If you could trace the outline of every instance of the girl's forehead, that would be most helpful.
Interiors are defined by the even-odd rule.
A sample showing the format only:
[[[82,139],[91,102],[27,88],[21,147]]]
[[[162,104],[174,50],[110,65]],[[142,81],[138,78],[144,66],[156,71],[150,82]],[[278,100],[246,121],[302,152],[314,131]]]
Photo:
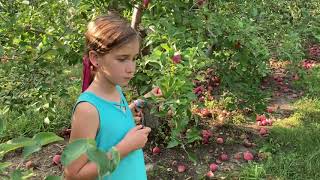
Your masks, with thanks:
[[[110,52],[113,53],[115,55],[120,55],[118,56],[124,55],[128,55],[137,54],[139,51],[139,42],[137,41],[133,41],[129,42],[123,45],[118,48],[117,48]]]

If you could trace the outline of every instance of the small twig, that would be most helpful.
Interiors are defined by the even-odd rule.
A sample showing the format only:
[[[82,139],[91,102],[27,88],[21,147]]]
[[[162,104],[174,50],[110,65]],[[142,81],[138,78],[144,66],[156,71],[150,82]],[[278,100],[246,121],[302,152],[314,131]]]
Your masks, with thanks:
[[[190,8],[188,11],[190,12],[192,9],[197,3],[196,0],[195,2]]]
[[[141,21],[142,11],[142,6],[140,5],[135,5],[133,11],[132,17],[131,26],[133,29],[137,29],[137,28]]]

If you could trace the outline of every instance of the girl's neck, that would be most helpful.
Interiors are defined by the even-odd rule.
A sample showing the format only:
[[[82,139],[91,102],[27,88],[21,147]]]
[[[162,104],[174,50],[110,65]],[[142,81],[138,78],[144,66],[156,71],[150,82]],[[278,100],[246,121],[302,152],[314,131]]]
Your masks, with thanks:
[[[103,78],[96,76],[93,81],[89,88],[92,91],[100,95],[104,95],[113,94],[117,91],[116,88],[116,84],[112,83],[112,82],[105,78]]]

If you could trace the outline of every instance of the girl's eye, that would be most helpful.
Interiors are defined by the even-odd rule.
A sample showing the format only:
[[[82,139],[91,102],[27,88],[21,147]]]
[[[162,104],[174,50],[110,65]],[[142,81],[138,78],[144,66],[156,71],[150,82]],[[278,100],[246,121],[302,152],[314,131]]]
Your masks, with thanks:
[[[121,62],[123,62],[127,59],[117,59]]]

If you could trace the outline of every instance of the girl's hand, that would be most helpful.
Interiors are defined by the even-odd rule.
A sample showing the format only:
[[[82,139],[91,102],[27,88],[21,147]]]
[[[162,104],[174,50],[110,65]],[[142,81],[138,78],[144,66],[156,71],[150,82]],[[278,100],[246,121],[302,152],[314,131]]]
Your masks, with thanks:
[[[148,127],[144,127],[141,125],[139,125],[133,128],[128,132],[120,143],[124,146],[132,151],[138,149],[143,148],[145,145],[148,139],[148,136],[151,131],[152,130]]]
[[[136,124],[141,124],[142,122],[142,120],[144,117],[142,110],[138,111],[136,110],[135,109],[133,113],[134,119]]]

